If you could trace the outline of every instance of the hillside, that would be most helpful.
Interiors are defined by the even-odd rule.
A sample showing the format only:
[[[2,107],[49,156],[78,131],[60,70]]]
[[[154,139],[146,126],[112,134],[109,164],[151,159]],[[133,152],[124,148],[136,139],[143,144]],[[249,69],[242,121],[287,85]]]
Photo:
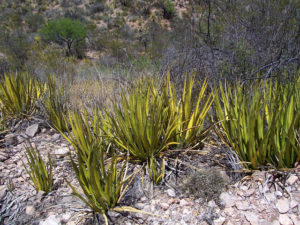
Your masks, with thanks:
[[[0,51],[6,58],[1,57],[1,71],[20,69],[24,69],[34,73],[39,76],[52,73],[78,73],[71,68],[73,63],[77,64],[76,59],[90,59],[100,67],[121,67],[124,73],[149,73],[166,72],[169,68],[175,77],[186,72],[197,71],[216,78],[225,77],[229,78],[238,77],[243,79],[251,77],[259,71],[268,76],[287,68],[293,68],[299,64],[299,2],[295,0],[289,2],[282,0],[273,4],[268,1],[245,0],[241,1],[220,1],[216,0],[196,1],[176,1],[168,0],[146,1],[119,0],[109,1],[102,0],[46,1],[14,0],[12,1],[1,1],[1,20],[0,24],[2,32],[0,43]],[[60,18],[68,18],[81,21],[87,31],[85,40],[72,48],[74,58],[64,70],[61,64],[65,60],[64,51],[66,46],[55,44],[51,42],[41,42],[39,31],[48,22]],[[57,57],[57,62],[49,63],[53,56]],[[35,63],[35,58],[39,58],[39,70]]]

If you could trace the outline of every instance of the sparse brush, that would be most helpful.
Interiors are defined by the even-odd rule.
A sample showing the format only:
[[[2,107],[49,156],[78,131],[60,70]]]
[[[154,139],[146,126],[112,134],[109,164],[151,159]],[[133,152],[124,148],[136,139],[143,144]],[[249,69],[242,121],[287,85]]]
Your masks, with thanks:
[[[281,84],[276,82],[268,81],[254,84],[251,88],[251,92],[247,92],[241,85],[232,86],[227,86],[225,91],[223,85],[220,85],[220,93],[216,96],[215,103],[215,121],[218,122],[216,128],[217,133],[227,145],[231,146],[243,162],[245,167],[256,169],[263,166],[273,166],[279,168],[292,168],[296,162],[300,160],[300,147],[299,138],[300,130],[299,95],[297,91],[299,84],[299,79],[297,83]]]
[[[16,118],[22,118],[30,116],[35,111],[36,107],[36,102],[43,92],[43,85],[36,79],[24,73],[17,73],[15,74],[6,74],[3,80],[0,81],[0,103],[3,117],[7,119]]]
[[[45,94],[43,100],[43,105],[45,109],[45,113],[48,119],[51,123],[52,127],[59,131],[63,131],[64,132],[68,130],[68,123],[66,119],[66,116],[68,111],[69,95],[65,89],[64,89],[61,80],[60,82],[56,80],[55,76],[50,76],[47,83],[46,88]]]
[[[50,154],[48,154],[48,163],[47,167],[46,164],[42,158],[38,150],[39,149],[33,148],[30,144],[30,146],[26,148],[26,155],[27,163],[29,167],[29,169],[28,170],[23,161],[23,165],[30,178],[33,183],[33,185],[37,192],[39,191],[43,191],[47,193],[51,191],[53,187],[53,181],[52,166],[53,164],[50,157]]]
[[[186,75],[182,95],[178,100],[175,91],[174,84],[170,80],[170,73],[166,77],[162,92],[164,97],[164,101],[168,108],[168,114],[171,116],[177,116],[177,121],[176,133],[178,134],[176,137],[176,142],[178,142],[184,147],[189,147],[194,144],[199,143],[208,135],[208,129],[204,129],[204,122],[208,112],[212,104],[213,100],[212,93],[208,95],[204,94],[207,88],[207,79],[202,84],[197,98],[193,97],[193,90],[195,82],[195,77],[193,74],[189,79]]]

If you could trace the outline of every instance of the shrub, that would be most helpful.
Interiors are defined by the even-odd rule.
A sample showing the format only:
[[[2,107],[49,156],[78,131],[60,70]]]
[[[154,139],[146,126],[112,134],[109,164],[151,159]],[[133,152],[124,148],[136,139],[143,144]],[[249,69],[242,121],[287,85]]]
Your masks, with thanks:
[[[217,170],[213,169],[208,169],[210,170],[206,170],[199,172],[197,172],[188,178],[186,182],[183,187],[184,190],[193,195],[197,198],[201,198],[204,201],[208,202],[211,200],[217,200],[220,194],[221,194],[225,187],[226,183],[219,172]]]
[[[126,7],[130,7],[132,4],[132,0],[120,0],[121,5]]]
[[[30,13],[26,15],[26,19],[25,17],[28,26],[31,31],[34,32],[38,31],[38,30],[44,22],[44,16],[39,13]]]
[[[91,14],[95,14],[101,12],[103,12],[105,9],[105,5],[101,2],[97,2],[99,3],[96,3],[90,6],[90,12]]]
[[[171,18],[175,17],[176,13],[176,9],[174,3],[170,0],[161,0],[160,3],[161,6],[163,10],[163,17],[166,19],[173,19]]]
[[[6,74],[4,79],[0,81],[0,98],[1,110],[4,117],[9,119],[12,118],[22,118],[32,115],[36,108],[36,102],[39,98],[43,92],[43,87],[41,83],[36,79],[24,73],[17,73],[15,74]]]
[[[1,51],[5,54],[10,68],[8,69],[17,70],[22,70],[24,65],[25,65],[26,60],[29,58],[29,54],[32,46],[32,43],[30,39],[28,34],[22,29],[18,28],[14,30],[10,30],[6,28],[2,27],[2,34],[0,37],[0,45]]]
[[[251,93],[245,91],[244,87],[239,84],[232,86],[226,86],[226,91],[221,84],[219,93],[216,97],[214,110],[216,115],[215,121],[219,121],[216,128],[217,133],[227,145],[233,148],[243,162],[244,167],[256,169],[261,167],[270,165],[279,168],[292,168],[300,159],[300,152],[299,133],[300,135],[299,92],[297,89],[300,79],[295,83],[282,84],[277,82],[267,81],[255,83],[251,87]]]
[[[51,41],[61,45],[67,44],[67,56],[71,55],[72,53],[72,46],[78,42],[82,42],[86,36],[87,33],[85,28],[83,24],[78,20],[74,20],[67,18],[63,18],[58,20],[53,20],[51,21],[43,27],[40,31],[40,33],[42,37],[45,41]]]
[[[23,161],[23,165],[30,178],[33,183],[33,185],[37,192],[39,191],[43,191],[47,193],[51,191],[53,187],[52,162],[50,156],[50,154],[48,154],[48,163],[47,167],[46,165],[37,149],[35,149],[30,145],[31,146],[26,148],[26,155],[27,163],[29,167],[29,169],[28,170]]]

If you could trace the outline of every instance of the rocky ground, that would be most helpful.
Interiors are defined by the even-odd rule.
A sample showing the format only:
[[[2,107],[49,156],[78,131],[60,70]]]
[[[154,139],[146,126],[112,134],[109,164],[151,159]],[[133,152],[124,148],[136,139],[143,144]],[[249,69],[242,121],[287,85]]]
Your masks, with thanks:
[[[274,224],[293,225],[300,224],[300,184],[299,169],[279,173],[274,171],[258,171],[250,174],[240,173],[229,173],[228,161],[230,161],[225,149],[220,147],[207,144],[203,149],[193,152],[187,152],[179,155],[178,166],[170,159],[167,163],[166,181],[164,185],[153,187],[146,177],[142,185],[141,178],[136,177],[122,203],[152,214],[138,213],[122,213],[110,212],[111,224],[214,224],[218,225],[225,224]],[[60,134],[49,128],[42,122],[22,122],[15,124],[11,134],[5,136],[4,146],[0,151],[0,224],[37,224],[41,225],[78,224],[103,224],[103,219],[93,216],[89,210],[77,197],[73,196],[71,191],[64,179],[70,181],[73,185],[77,184],[69,159],[68,153],[73,150]],[[42,155],[46,156],[49,151],[55,163],[54,170],[54,190],[46,196],[43,192],[36,193],[35,189],[30,184],[30,180],[23,166],[23,160],[26,164],[25,155],[25,149],[28,140],[39,149]],[[213,167],[224,180],[224,184],[206,173],[195,172],[195,169],[205,171]],[[198,173],[203,177],[209,177],[194,183],[189,177]],[[200,193],[185,192],[188,184]],[[136,164],[135,169],[140,166]]]

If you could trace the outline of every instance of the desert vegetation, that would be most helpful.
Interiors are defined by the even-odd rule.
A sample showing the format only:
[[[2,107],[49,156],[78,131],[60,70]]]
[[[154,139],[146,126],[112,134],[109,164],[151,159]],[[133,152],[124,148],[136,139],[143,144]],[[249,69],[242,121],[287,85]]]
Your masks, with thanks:
[[[231,166],[243,174],[259,170],[293,171],[300,161],[300,26],[299,1],[280,0],[275,2],[253,0],[231,1],[208,0],[202,1],[143,0],[85,1],[14,0],[0,2],[1,11],[0,24],[2,34],[0,38],[0,130],[1,144],[9,149],[4,137],[15,130],[16,124],[38,118],[60,135],[72,146],[68,159],[76,178],[76,184],[69,181],[69,177],[63,178],[73,192],[90,210],[93,215],[102,214],[106,224],[112,223],[109,212],[147,213],[123,202],[126,192],[135,179],[150,180],[153,186],[164,186],[167,181],[167,174],[176,173],[180,157],[189,151],[201,154],[203,147],[216,143],[226,146],[227,151],[235,157],[238,165]],[[53,169],[56,165],[51,159],[52,152],[46,157],[42,157],[38,148],[32,145],[29,138],[23,166],[37,192],[51,193],[55,186]],[[217,171],[209,170],[200,172],[196,169],[182,189],[204,201],[218,198],[226,183]]]

